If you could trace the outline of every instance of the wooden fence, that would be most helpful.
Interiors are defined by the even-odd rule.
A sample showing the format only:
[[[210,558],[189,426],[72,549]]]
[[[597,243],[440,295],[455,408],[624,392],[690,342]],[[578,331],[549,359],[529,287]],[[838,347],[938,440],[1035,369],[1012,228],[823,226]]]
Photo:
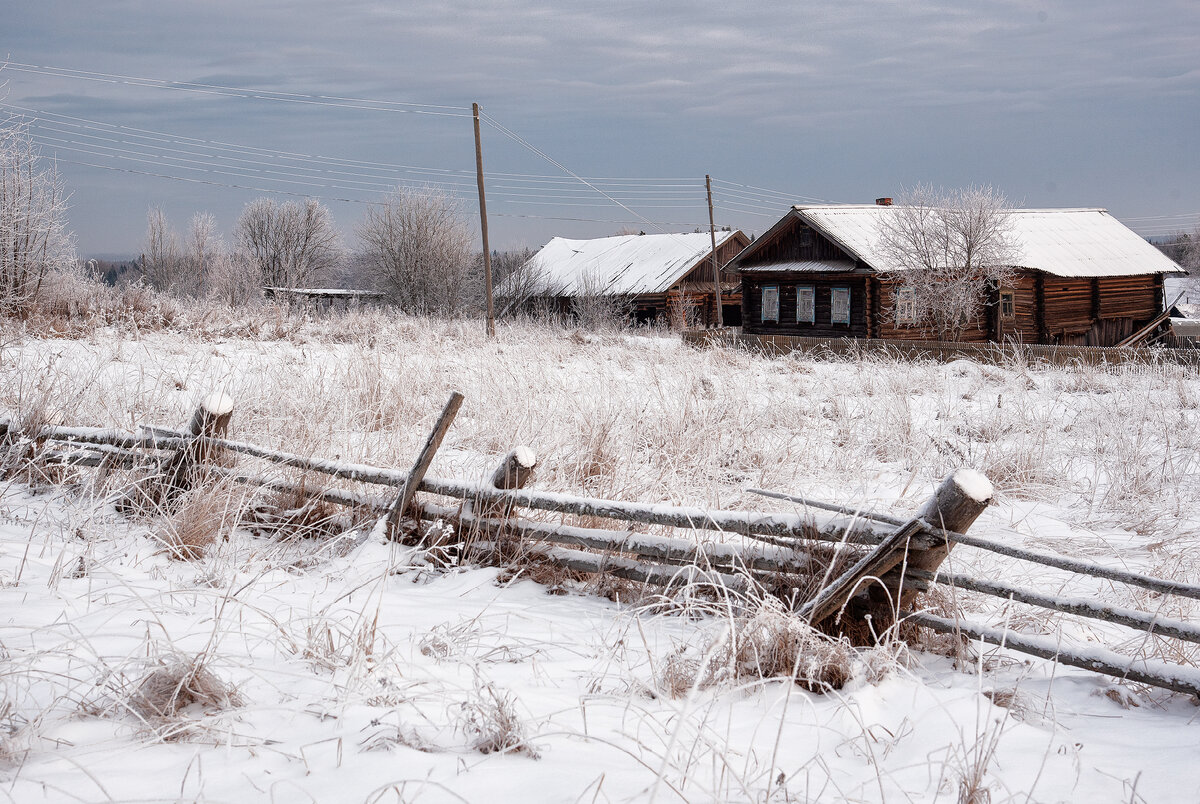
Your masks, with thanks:
[[[925,359],[946,362],[958,359],[969,359],[984,363],[1001,364],[1015,362],[1034,363],[1041,362],[1057,365],[1085,364],[1092,365],[1165,362],[1200,367],[1200,349],[1161,347],[1099,347],[1036,345],[1012,343],[960,343],[937,341],[909,341],[874,339],[805,337],[801,336],[745,334],[733,329],[727,328],[722,330],[691,330],[683,333],[684,342],[698,347],[720,345],[755,350],[771,356],[799,352],[820,355],[845,356],[875,355],[903,359]]]
[[[922,611],[919,594],[935,583],[1079,617],[1101,620],[1160,637],[1200,644],[1200,626],[1146,612],[942,571],[939,567],[955,544],[985,550],[1018,560],[1166,594],[1200,600],[1200,586],[1146,575],[1075,558],[1029,550],[1006,541],[966,534],[970,525],[992,500],[991,483],[973,470],[961,470],[946,478],[915,517],[906,519],[754,488],[753,493],[786,501],[805,513],[725,510],[607,500],[523,489],[536,470],[536,455],[522,446],[507,454],[486,482],[427,478],[426,472],[463,399],[452,395],[410,472],[318,459],[224,438],[234,407],[231,399],[216,393],[202,402],[185,431],[146,426],[136,433],[108,429],[53,426],[25,435],[0,422],[4,472],[22,465],[142,468],[142,476],[120,499],[169,507],[177,496],[213,473],[308,500],[362,509],[384,519],[391,538],[421,542],[417,520],[452,522],[475,558],[499,560],[517,549],[526,557],[585,573],[600,573],[669,590],[693,584],[720,596],[770,591],[790,602],[799,616],[829,633],[880,635],[892,623],[905,621],[1124,679],[1200,696],[1200,670],[1151,659],[1137,659],[1103,647],[1069,648],[1048,637],[1031,636]],[[229,452],[305,472],[302,483],[266,473],[235,471],[216,458]],[[537,521],[513,513],[521,508],[627,523],[622,529]],[[399,490],[384,498],[311,480],[311,474]],[[459,501],[456,506],[414,498],[417,491]],[[690,531],[688,538],[647,532],[646,526]],[[697,530],[720,533],[719,540],[697,539]],[[277,522],[294,521],[294,511],[279,511]]]

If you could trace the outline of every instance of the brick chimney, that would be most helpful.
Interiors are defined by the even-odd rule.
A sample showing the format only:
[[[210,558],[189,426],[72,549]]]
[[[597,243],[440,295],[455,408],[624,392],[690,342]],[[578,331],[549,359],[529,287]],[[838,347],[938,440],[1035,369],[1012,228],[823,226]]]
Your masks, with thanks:
[[[879,206],[891,206],[893,203],[893,199],[890,197],[880,197],[875,199],[875,204]]]

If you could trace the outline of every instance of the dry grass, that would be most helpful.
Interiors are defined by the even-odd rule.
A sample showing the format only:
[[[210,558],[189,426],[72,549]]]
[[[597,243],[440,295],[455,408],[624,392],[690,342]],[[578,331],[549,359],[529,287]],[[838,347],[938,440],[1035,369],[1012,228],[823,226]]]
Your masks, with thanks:
[[[242,513],[248,492],[244,487],[238,488],[232,482],[222,481],[188,491],[175,502],[170,513],[163,517],[161,525],[155,533],[168,555],[175,559],[193,561],[204,557],[217,544],[226,539],[233,529],[241,523]]]
[[[679,697],[695,689],[708,689],[716,686],[772,679],[789,679],[810,692],[823,693],[841,689],[853,680],[876,683],[904,663],[904,649],[900,643],[886,643],[870,648],[855,648],[847,638],[833,638],[819,631],[768,598],[752,615],[730,619],[725,629],[700,652],[686,646],[675,651],[664,662],[658,678],[658,690],[671,697]]]
[[[538,760],[539,754],[535,747],[529,743],[524,722],[516,711],[517,702],[514,697],[489,682],[477,681],[473,694],[465,701],[458,705],[459,728],[469,741],[472,749],[484,754],[499,753],[518,753]]]
[[[210,670],[204,656],[169,655],[159,659],[151,669],[131,684],[120,701],[120,705],[139,719],[141,723],[154,730],[162,739],[177,740],[195,736],[201,728],[204,718],[243,705],[243,700],[237,689]]]

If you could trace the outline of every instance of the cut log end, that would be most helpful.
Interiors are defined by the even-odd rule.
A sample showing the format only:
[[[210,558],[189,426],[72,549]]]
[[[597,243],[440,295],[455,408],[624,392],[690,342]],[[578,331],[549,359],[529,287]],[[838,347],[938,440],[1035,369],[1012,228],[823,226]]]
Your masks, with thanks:
[[[974,469],[960,469],[943,480],[932,497],[919,513],[919,518],[935,528],[958,532],[964,532],[991,502],[994,495],[994,488],[986,476]]]
[[[994,486],[985,475],[975,469],[963,468],[955,472],[952,477],[953,481],[957,486],[963,495],[983,505],[987,505],[992,499],[994,495]]]
[[[532,476],[537,463],[537,457],[533,450],[525,446],[518,446],[507,454],[496,468],[490,479],[491,485],[499,489],[522,489]]]
[[[201,402],[201,408],[212,417],[219,417],[231,413],[234,408],[234,401],[231,396],[223,392],[218,391],[210,394]]]

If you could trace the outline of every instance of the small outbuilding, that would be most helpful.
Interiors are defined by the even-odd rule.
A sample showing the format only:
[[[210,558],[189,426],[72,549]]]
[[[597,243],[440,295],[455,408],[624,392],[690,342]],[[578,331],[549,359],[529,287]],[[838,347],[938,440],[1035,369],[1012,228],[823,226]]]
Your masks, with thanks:
[[[961,336],[961,341],[1018,340],[1025,343],[1100,346],[1116,345],[1162,315],[1164,276],[1180,272],[1179,266],[1104,210],[1096,209],[1016,209],[1009,211],[1015,255],[1011,281],[993,289],[981,315]],[[891,264],[880,247],[880,222],[892,207],[877,205],[795,205],[769,230],[742,251],[728,267],[731,274],[742,278],[742,326],[745,333],[916,340],[936,340],[936,333],[907,317],[900,267]]]
[[[532,299],[549,300],[564,313],[587,297],[602,297],[624,300],[637,323],[669,322],[695,326],[714,326],[717,322],[712,239],[709,232],[624,235],[586,240],[553,238],[517,273],[501,282],[496,292],[518,306]],[[722,310],[725,325],[740,325],[741,303],[737,277],[724,270],[724,266],[749,244],[749,239],[740,231],[716,231],[716,265],[719,271]]]

